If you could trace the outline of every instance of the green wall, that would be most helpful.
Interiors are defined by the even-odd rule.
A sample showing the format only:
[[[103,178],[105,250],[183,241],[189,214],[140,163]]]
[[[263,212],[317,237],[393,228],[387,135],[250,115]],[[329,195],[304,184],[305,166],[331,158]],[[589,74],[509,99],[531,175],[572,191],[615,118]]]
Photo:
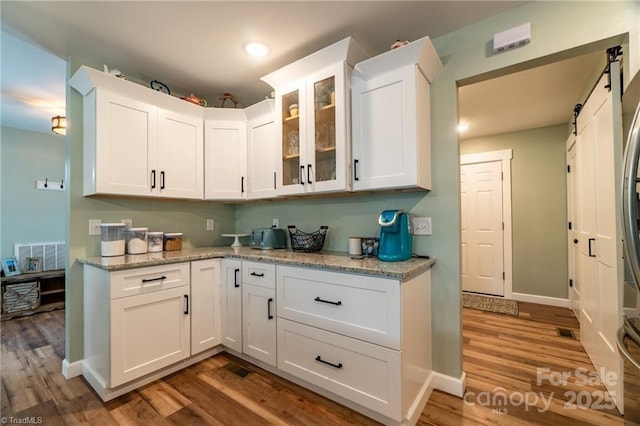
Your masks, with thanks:
[[[629,56],[624,68],[635,74],[640,64],[640,5],[635,2],[529,2],[520,7],[436,39],[434,43],[445,67],[432,86],[432,160],[433,190],[428,193],[373,195],[371,207],[366,197],[346,201],[343,197],[326,199],[264,202],[233,207],[213,204],[201,206],[187,203],[173,203],[176,212],[160,211],[153,216],[164,223],[176,222],[187,216],[200,218],[237,213],[238,230],[259,226],[268,226],[275,212],[283,227],[291,219],[312,229],[321,223],[332,226],[330,247],[345,247],[347,237],[356,233],[376,232],[371,222],[383,207],[404,206],[413,214],[433,217],[433,236],[416,238],[415,251],[436,257],[438,261],[433,270],[432,307],[433,362],[435,371],[449,376],[460,377],[462,370],[462,346],[459,226],[459,148],[455,130],[457,121],[457,83],[481,75],[488,77],[529,67],[552,56],[560,59],[567,50],[592,43],[588,49],[608,47],[610,41],[598,44],[600,40],[610,38],[624,39],[620,35],[630,32]],[[70,179],[74,188],[69,192],[70,218],[69,236],[71,265],[67,280],[68,294],[66,359],[70,362],[82,359],[82,275],[76,257],[92,254],[93,242],[86,235],[88,218],[96,217],[109,202],[80,197],[81,171],[81,128],[82,112],[80,95],[69,89],[67,103],[67,114],[73,126],[70,137]],[[532,23],[532,42],[525,47],[497,55],[491,54],[488,46],[494,33],[526,23]],[[135,202],[119,201],[119,208],[124,210],[156,206],[156,202]],[[183,232],[196,234],[202,226],[184,222]],[[326,222],[324,210],[338,218]],[[309,203],[314,204],[313,217],[303,218],[310,211]],[[70,71],[75,71],[80,63],[71,60]],[[218,232],[232,232],[234,227],[224,230],[217,228]]]
[[[0,255],[5,256],[14,256],[14,243],[31,243],[66,240],[66,192],[37,190],[35,181],[47,179],[58,182],[65,177],[66,149],[66,138],[52,133],[47,134],[3,126],[1,130],[1,141],[0,156],[1,160],[0,193],[1,208],[0,217]]]
[[[560,298],[568,298],[567,241],[566,165],[565,144],[567,137],[567,125],[562,125],[464,140],[460,142],[460,155],[507,149],[512,149],[513,155],[511,162],[513,286],[513,292]]]

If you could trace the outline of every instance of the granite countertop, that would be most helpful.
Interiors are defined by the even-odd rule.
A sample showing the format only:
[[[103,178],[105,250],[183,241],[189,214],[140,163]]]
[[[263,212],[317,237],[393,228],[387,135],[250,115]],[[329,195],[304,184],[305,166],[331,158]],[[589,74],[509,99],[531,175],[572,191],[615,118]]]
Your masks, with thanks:
[[[437,261],[432,258],[413,258],[406,261],[396,262],[384,262],[375,258],[353,259],[346,253],[325,252],[311,253],[295,252],[283,249],[275,250],[260,250],[247,247],[203,247],[185,249],[178,251],[168,251],[135,255],[128,255],[112,257],[95,257],[77,258],[80,263],[97,267],[104,270],[113,271],[214,258],[232,258],[259,261],[284,265],[300,266],[344,272],[383,276],[406,279],[418,274],[430,268]]]

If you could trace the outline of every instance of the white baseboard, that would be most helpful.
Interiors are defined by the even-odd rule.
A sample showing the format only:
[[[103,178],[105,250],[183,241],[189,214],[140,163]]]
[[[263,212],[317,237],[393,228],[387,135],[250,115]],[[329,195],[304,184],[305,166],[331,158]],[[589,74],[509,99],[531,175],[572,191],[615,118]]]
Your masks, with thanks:
[[[554,306],[570,308],[570,304],[568,299],[552,297],[513,292],[512,295],[513,299],[520,301],[539,304]]]
[[[463,371],[461,376],[458,378],[446,375],[436,372],[433,373],[433,388],[455,396],[463,397],[466,386],[466,373]]]
[[[82,375],[83,369],[83,364],[82,360],[71,363],[70,364],[66,358],[62,362],[62,373],[65,378],[68,379]]]

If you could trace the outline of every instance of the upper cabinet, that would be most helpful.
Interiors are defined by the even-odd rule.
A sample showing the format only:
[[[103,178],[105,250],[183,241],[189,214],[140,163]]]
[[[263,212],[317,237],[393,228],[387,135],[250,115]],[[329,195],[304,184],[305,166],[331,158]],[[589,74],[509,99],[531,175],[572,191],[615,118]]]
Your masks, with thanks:
[[[281,195],[344,191],[350,189],[349,167],[350,155],[349,118],[349,76],[354,64],[368,57],[362,48],[349,37],[261,78],[275,89],[275,126],[278,140],[276,182],[277,194]]]
[[[276,196],[276,189],[278,154],[277,136],[274,109],[275,100],[267,99],[244,109],[247,120],[247,136],[248,150],[247,167],[248,181],[246,182],[247,198],[252,199],[271,198]]]
[[[199,199],[203,199],[203,127],[202,108],[97,70],[82,66],[68,83],[83,95],[83,195],[104,194]]]
[[[205,139],[204,143],[205,163],[205,199],[230,200],[242,200],[247,198],[247,128],[245,112],[241,109],[206,108],[205,113]]]
[[[431,189],[431,161],[430,86],[443,66],[428,36],[357,64],[351,77],[352,87],[352,177],[354,190],[365,190],[407,188]]]

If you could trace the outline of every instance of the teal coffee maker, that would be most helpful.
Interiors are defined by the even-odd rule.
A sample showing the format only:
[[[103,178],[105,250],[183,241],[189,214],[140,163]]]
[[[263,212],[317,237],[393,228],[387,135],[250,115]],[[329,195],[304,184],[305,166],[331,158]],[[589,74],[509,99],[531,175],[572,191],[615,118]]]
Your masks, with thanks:
[[[380,237],[378,258],[383,261],[402,261],[412,258],[412,242],[411,225],[409,215],[401,210],[386,210],[381,213],[378,222],[380,226]]]

